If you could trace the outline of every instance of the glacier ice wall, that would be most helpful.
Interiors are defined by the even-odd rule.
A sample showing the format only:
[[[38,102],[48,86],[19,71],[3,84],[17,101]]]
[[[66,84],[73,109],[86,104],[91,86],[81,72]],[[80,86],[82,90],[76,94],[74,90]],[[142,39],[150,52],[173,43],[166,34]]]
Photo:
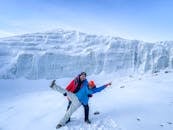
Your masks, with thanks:
[[[24,77],[30,79],[37,79],[44,78],[49,79],[60,78],[66,76],[74,76],[80,72],[85,71],[89,74],[97,74],[103,72],[109,73],[113,72],[117,72],[122,70],[126,72],[128,71],[132,72],[143,73],[148,71],[155,72],[166,68],[173,69],[173,42],[169,41],[153,43],[149,43],[141,41],[135,40],[128,40],[120,38],[104,36],[90,35],[84,33],[73,31],[66,31],[59,29],[59,30],[48,32],[42,33],[26,34],[24,35],[0,39],[0,78],[4,79],[13,78],[17,78]]]

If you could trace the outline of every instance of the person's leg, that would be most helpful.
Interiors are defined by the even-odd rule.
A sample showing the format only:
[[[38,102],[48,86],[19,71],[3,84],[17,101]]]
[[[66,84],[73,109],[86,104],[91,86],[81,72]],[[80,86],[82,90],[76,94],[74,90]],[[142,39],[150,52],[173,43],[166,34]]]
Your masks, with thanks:
[[[84,111],[85,119],[84,117],[85,122],[90,124],[91,123],[89,119],[89,105],[87,104],[88,105],[83,105],[84,107]]]
[[[50,86],[50,88],[54,89],[63,94],[67,92],[68,91],[64,89],[60,86],[55,83],[56,80],[53,80]]]
[[[50,88],[54,89],[63,94],[65,94],[66,93],[67,95],[67,91],[60,86],[55,83],[56,81],[57,80],[53,80],[50,86]],[[68,110],[71,104],[70,98],[69,100],[68,98],[69,103],[68,101],[67,111]]]
[[[72,103],[72,101],[68,100],[68,102],[67,111],[68,111]],[[69,118],[66,122],[66,123],[70,122],[70,116]]]
[[[81,106],[81,104],[78,99],[76,95],[70,92],[69,92],[66,94],[70,97],[71,97],[72,100],[70,101],[72,102],[71,105],[64,116],[61,120],[59,124],[56,126],[61,125],[62,125],[62,126],[66,124],[66,123],[69,118],[73,113],[75,111]]]
[[[67,112],[70,107],[72,102],[69,100],[68,101]]]

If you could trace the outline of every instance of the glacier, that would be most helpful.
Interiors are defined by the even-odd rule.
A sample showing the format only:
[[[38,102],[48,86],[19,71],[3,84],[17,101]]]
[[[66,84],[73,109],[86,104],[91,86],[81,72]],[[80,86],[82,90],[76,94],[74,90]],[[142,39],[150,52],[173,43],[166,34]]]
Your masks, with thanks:
[[[153,43],[146,42],[137,40],[129,40],[117,37],[93,35],[75,31],[68,31],[61,29],[39,33],[26,34],[22,35],[4,38],[0,38],[0,79],[13,79],[23,77],[29,79],[53,79],[58,78],[69,77],[74,76],[82,71],[86,71],[89,75],[103,73],[101,72],[110,73],[115,73],[120,71],[129,72],[142,73],[149,72],[153,73],[165,69],[173,69],[173,41],[164,41]]]

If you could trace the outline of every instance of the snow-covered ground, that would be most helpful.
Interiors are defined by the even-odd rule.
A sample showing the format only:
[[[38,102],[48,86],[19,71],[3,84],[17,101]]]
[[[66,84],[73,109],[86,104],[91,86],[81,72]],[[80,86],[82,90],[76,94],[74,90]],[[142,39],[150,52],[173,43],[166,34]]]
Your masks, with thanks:
[[[82,107],[72,115],[72,121],[62,128],[60,129],[65,130],[73,129],[80,130],[101,130],[105,129],[120,130],[173,130],[173,85],[173,72],[167,73],[161,72],[156,74],[133,75],[120,77],[122,76],[109,75],[107,74],[94,75],[87,77],[89,81],[91,79],[96,80],[97,86],[101,85],[109,81],[113,81],[112,86],[106,89],[100,93],[95,94],[90,100],[90,117],[92,124],[90,125],[85,124],[83,120],[83,109]],[[67,104],[67,99],[63,96],[57,92],[52,90],[48,87],[50,83],[50,80],[35,80],[18,79],[14,80],[0,80],[0,130],[54,130],[56,125],[63,116],[65,112]],[[65,87],[72,78],[65,78],[61,79],[57,79],[56,83],[64,87]],[[96,111],[100,112],[99,116],[92,114]]]

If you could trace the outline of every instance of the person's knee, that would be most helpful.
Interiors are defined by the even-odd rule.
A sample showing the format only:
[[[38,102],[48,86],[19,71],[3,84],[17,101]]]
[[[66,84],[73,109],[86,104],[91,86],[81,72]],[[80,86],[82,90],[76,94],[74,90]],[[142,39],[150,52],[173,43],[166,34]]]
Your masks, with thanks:
[[[71,99],[70,101],[69,99],[69,105],[73,104],[72,103]]]
[[[89,109],[89,105],[87,104],[88,105],[83,105],[85,109]]]

